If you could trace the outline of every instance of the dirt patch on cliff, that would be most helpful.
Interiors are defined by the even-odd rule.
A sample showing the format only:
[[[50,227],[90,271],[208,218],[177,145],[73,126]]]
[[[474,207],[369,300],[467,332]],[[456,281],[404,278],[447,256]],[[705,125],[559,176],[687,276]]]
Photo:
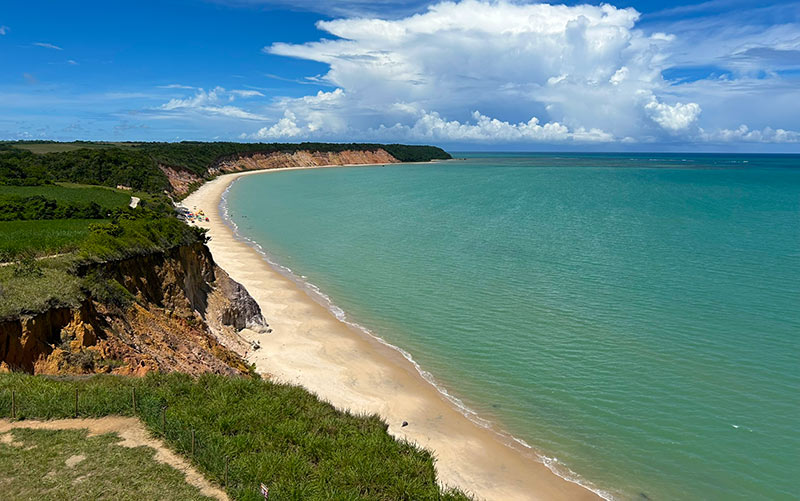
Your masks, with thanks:
[[[112,433],[117,435],[121,439],[115,445],[131,448],[142,447],[148,447],[154,450],[153,460],[168,465],[182,473],[187,483],[199,489],[202,495],[220,500],[228,501],[226,493],[210,483],[184,459],[170,450],[159,440],[152,438],[139,420],[133,418],[119,417],[107,417],[97,419],[69,419],[46,421],[39,421],[29,420],[13,422],[8,420],[0,420],[0,435],[2,443],[14,446],[18,443],[11,434],[12,430],[19,429],[48,430],[87,430],[90,437]],[[66,466],[73,468],[86,461],[86,456],[79,454],[69,457],[65,462]]]
[[[173,191],[179,194],[184,194],[188,192],[191,185],[202,181],[202,178],[194,173],[188,170],[162,165],[158,166],[167,177]]]

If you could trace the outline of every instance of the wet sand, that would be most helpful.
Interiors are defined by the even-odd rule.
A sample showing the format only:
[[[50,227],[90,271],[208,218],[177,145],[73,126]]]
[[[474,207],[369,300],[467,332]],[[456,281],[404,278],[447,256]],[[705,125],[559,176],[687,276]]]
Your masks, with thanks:
[[[416,443],[434,453],[439,482],[446,486],[456,487],[481,499],[494,500],[567,500],[600,499],[594,492],[554,474],[527,449],[470,420],[419,374],[416,368],[397,351],[365,333],[340,321],[326,308],[314,300],[297,284],[277,271],[251,246],[235,237],[219,212],[219,204],[227,187],[236,179],[245,175],[267,175],[285,168],[223,175],[205,184],[182,202],[185,207],[202,209],[211,221],[199,223],[209,229],[209,247],[216,262],[247,289],[258,303],[273,333],[241,332],[246,339],[259,341],[261,348],[248,354],[248,360],[256,365],[258,371],[276,380],[300,385],[337,407],[355,413],[380,415],[389,425],[389,431],[393,436]]]

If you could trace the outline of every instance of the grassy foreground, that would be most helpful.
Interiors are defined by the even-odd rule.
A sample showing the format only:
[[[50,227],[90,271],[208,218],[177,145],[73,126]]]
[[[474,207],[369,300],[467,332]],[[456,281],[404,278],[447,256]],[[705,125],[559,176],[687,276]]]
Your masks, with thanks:
[[[118,445],[120,439],[115,433],[88,437],[86,430],[46,430],[16,429],[9,432],[11,439],[10,443],[0,442],[0,492],[5,500],[89,500],[108,499],[134,501],[146,499],[207,500],[214,499],[201,495],[198,489],[186,483],[183,473],[165,464],[153,460],[153,449],[142,447],[130,448]]]
[[[162,437],[175,450],[186,455],[209,480],[224,486],[226,458],[228,465],[228,495],[235,499],[248,500],[264,499],[259,493],[259,483],[270,487],[270,499],[351,499],[392,500],[469,499],[456,491],[442,492],[436,483],[433,458],[430,453],[407,443],[396,441],[386,431],[385,424],[376,416],[355,416],[339,411],[300,388],[261,380],[208,375],[195,379],[182,374],[153,375],[143,378],[100,376],[78,380],[61,380],[18,374],[0,375],[0,417],[11,416],[13,389],[17,418],[53,419],[74,417],[76,388],[79,395],[79,416],[100,417],[108,415],[134,415],[132,389],[136,391],[136,414],[152,432]],[[191,456],[192,430],[195,434],[195,454]]]

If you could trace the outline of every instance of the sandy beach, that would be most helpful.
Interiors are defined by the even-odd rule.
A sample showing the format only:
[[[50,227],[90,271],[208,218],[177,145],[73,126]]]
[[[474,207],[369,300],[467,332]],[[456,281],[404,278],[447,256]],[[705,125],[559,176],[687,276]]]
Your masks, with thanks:
[[[389,432],[396,437],[416,443],[434,453],[439,481],[444,485],[459,488],[483,500],[521,500],[525,499],[558,500],[600,499],[596,494],[581,486],[563,479],[553,473],[530,451],[471,421],[419,374],[416,368],[397,351],[359,330],[342,322],[292,281],[278,272],[251,246],[235,237],[219,212],[220,202],[227,187],[235,180],[244,175],[264,175],[286,169],[264,170],[223,175],[205,184],[182,203],[187,207],[202,209],[211,221],[199,223],[209,230],[209,247],[217,263],[246,288],[258,303],[273,332],[269,333],[241,332],[249,341],[258,340],[260,349],[248,353],[248,360],[256,365],[258,371],[276,380],[300,385],[337,407],[356,413],[379,414],[389,425]]]

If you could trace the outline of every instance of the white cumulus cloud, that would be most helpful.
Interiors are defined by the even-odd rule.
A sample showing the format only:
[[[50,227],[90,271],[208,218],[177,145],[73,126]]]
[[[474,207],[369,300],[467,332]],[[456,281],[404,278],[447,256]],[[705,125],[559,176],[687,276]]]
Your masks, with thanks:
[[[445,120],[436,112],[424,113],[410,126],[397,124],[389,128],[382,128],[379,132],[393,136],[405,137],[420,140],[487,142],[516,142],[520,141],[549,143],[556,142],[573,141],[582,143],[591,142],[608,142],[614,139],[612,135],[599,129],[587,130],[583,128],[572,130],[557,122],[539,123],[539,118],[533,117],[526,122],[511,123],[487,116],[475,110],[470,121]]]
[[[323,79],[338,89],[333,93],[277,100],[276,112],[291,111],[295,127],[321,135],[343,130],[397,134],[397,138],[435,137],[504,142],[511,141],[612,141],[623,138],[671,136],[690,129],[700,115],[701,107],[695,102],[674,102],[663,92],[668,85],[661,76],[673,36],[661,32],[648,35],[634,27],[640,16],[635,10],[610,6],[527,4],[499,1],[467,0],[434,4],[424,13],[393,20],[357,17],[318,22],[316,27],[336,37],[302,44],[277,43],[264,48],[267,53],[321,62],[330,65]]]
[[[670,105],[658,102],[654,97],[645,107],[653,120],[667,130],[674,131],[680,131],[686,129],[695,122],[701,111],[700,106],[696,103],[690,103],[684,104],[679,102],[674,105]]]
[[[296,125],[296,120],[297,118],[293,112],[286,110],[284,117],[270,127],[264,127],[257,131],[254,137],[260,139],[291,138],[299,136],[305,132],[311,132],[307,130],[305,131]],[[243,138],[247,137],[245,134]]]

